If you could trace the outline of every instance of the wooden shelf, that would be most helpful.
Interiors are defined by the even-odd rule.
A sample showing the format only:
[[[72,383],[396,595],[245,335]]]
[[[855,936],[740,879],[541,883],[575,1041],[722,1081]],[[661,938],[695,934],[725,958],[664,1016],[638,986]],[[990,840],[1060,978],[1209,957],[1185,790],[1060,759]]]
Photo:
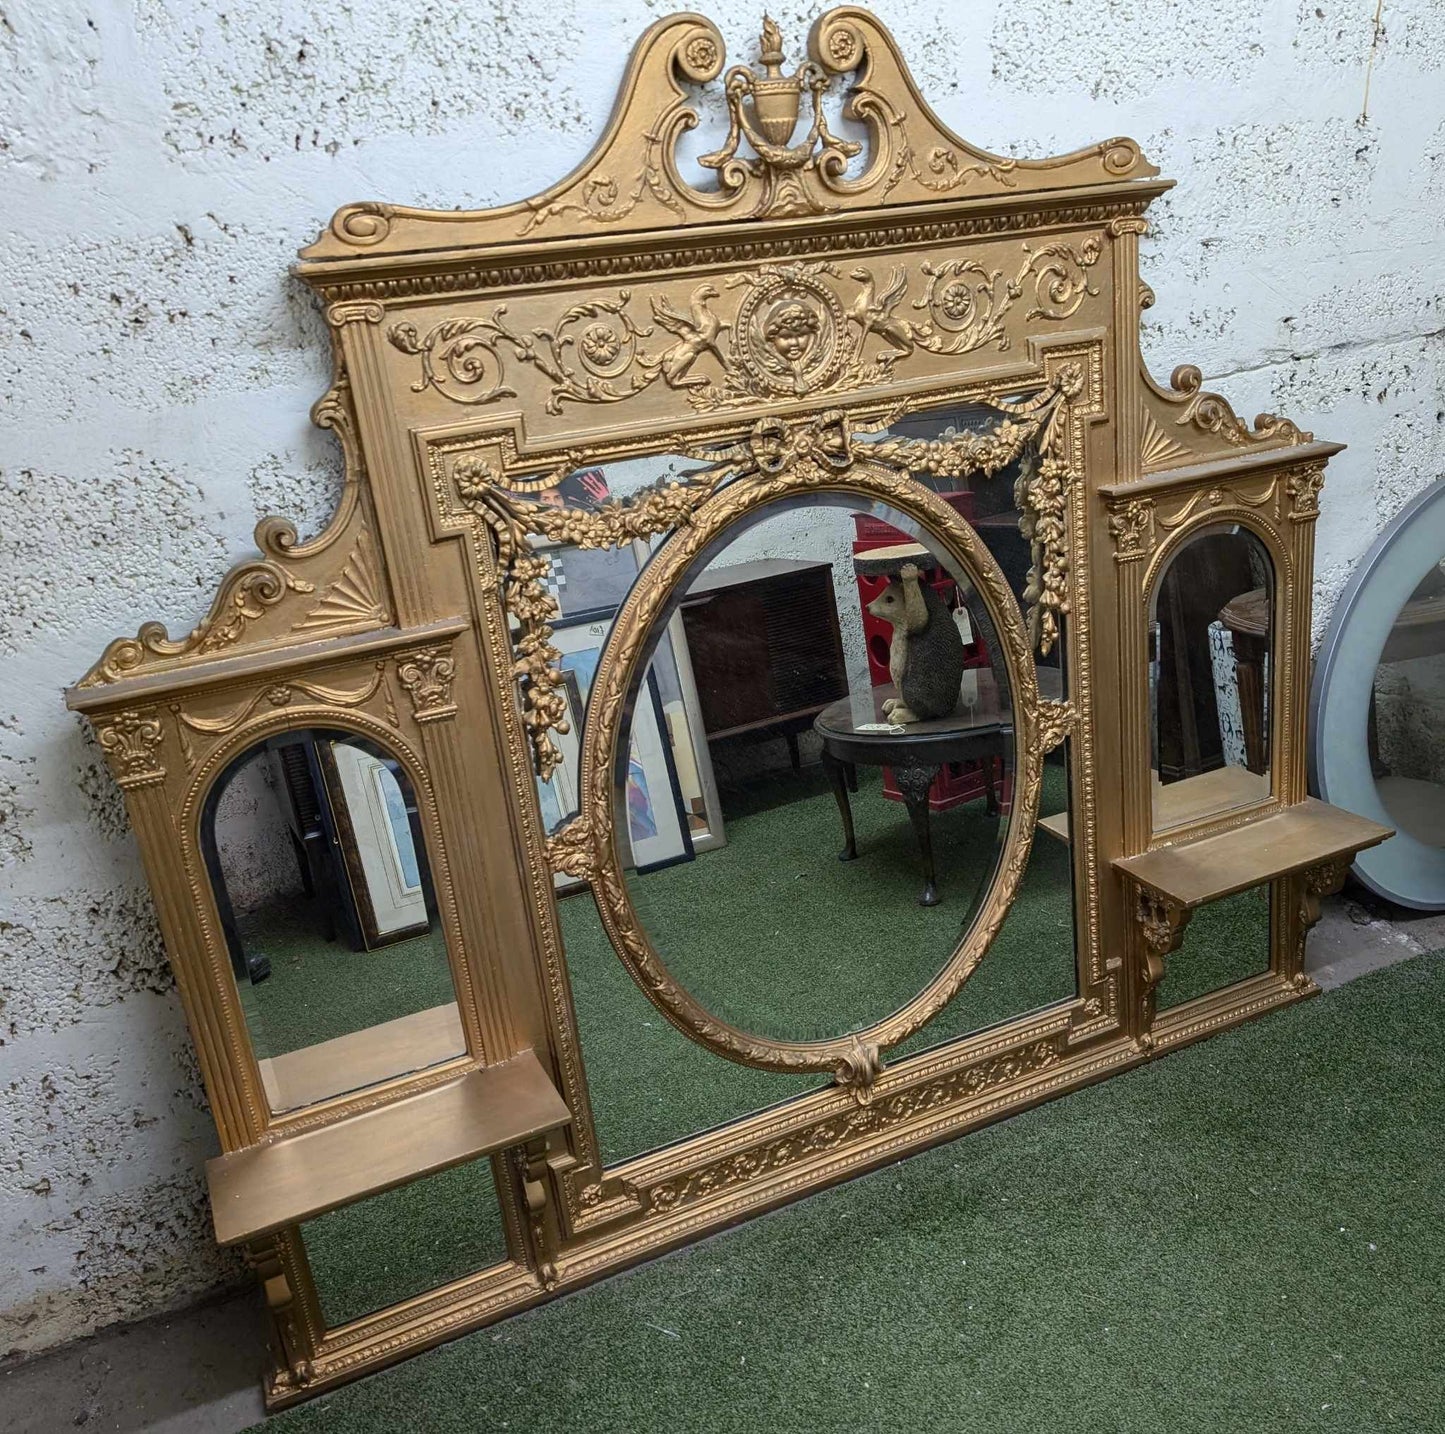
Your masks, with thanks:
[[[522,1144],[570,1122],[571,1114],[532,1051],[466,1075],[374,1110],[268,1141],[209,1161],[206,1170],[217,1240],[223,1246],[249,1240],[466,1161]]]
[[[1158,832],[1218,815],[1243,807],[1266,802],[1270,796],[1270,778],[1266,775],[1252,773],[1244,767],[1231,764],[1212,771],[1163,785],[1156,774],[1151,774],[1154,830]]]
[[[1039,818],[1037,825],[1040,830],[1059,841],[1066,846],[1070,845],[1069,813],[1065,811]]]
[[[1118,871],[1186,911],[1263,883],[1354,854],[1389,838],[1392,829],[1309,797],[1304,802],[1228,831],[1197,839],[1184,841],[1112,863]]]
[[[272,1111],[288,1111],[451,1060],[465,1054],[467,1044],[455,1001],[257,1062]]]

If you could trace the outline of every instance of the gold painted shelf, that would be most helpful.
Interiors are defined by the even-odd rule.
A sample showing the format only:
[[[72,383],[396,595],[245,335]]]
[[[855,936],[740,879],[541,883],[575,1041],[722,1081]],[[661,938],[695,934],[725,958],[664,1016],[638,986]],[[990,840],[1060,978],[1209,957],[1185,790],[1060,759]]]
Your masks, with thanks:
[[[224,1246],[249,1241],[463,1162],[525,1144],[569,1124],[572,1115],[531,1051],[500,1064],[472,1071],[453,1080],[333,1124],[298,1131],[207,1161],[206,1171],[217,1241]]]
[[[1179,842],[1114,862],[1115,869],[1139,886],[1147,889],[1161,900],[1188,911],[1256,886],[1322,866],[1348,865],[1358,851],[1378,844],[1392,835],[1391,829],[1311,797],[1299,803],[1231,830]]]

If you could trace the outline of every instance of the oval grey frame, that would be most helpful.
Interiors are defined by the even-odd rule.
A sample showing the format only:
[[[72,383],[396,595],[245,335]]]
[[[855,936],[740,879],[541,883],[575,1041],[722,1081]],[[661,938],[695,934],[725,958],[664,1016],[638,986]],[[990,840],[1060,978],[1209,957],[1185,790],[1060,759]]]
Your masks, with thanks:
[[[1340,595],[1318,655],[1309,703],[1308,775],[1310,791],[1322,799],[1390,827],[1395,825],[1379,798],[1369,764],[1367,738],[1368,703],[1380,657],[1398,614],[1425,574],[1445,556],[1445,479],[1441,479],[1409,502],[1377,538]],[[1382,844],[1359,853],[1351,870],[1370,891],[1399,905],[1421,911],[1445,910],[1445,850],[1428,846],[1400,830]]]

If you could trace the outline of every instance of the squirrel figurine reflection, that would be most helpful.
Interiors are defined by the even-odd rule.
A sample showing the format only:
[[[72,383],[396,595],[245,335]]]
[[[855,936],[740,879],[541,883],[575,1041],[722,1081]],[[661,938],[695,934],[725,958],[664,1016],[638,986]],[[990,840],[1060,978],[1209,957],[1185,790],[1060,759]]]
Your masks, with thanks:
[[[899,696],[885,700],[883,707],[888,720],[899,725],[950,716],[957,707],[964,668],[964,640],[946,603],[932,587],[922,582],[920,568],[912,562],[903,564],[896,579],[890,580],[885,590],[868,604],[869,613],[893,625],[888,667]]]

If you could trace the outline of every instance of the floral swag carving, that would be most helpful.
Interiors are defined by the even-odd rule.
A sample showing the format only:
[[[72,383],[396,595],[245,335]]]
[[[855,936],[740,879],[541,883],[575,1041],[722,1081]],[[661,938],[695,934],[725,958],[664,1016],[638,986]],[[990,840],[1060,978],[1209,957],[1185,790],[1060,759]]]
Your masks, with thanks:
[[[688,520],[697,507],[726,483],[750,473],[777,475],[804,461],[843,472],[859,461],[943,478],[993,474],[1022,459],[1014,495],[1023,535],[1031,544],[1033,563],[1025,592],[1031,641],[1046,655],[1059,638],[1061,618],[1068,612],[1067,493],[1071,472],[1066,440],[1068,405],[1084,391],[1083,369],[1073,364],[1062,367],[1039,393],[1024,401],[987,400],[1002,417],[991,429],[934,439],[890,438],[867,442],[885,429],[893,416],[857,425],[841,410],[791,424],[779,419],[761,419],[740,444],[693,454],[715,460],[713,466],[681,479],[670,479],[590,511],[555,507],[508,489],[488,458],[465,454],[454,462],[451,474],[460,503],[486,525],[492,535],[504,606],[517,625],[512,675],[523,691],[523,719],[539,778],[549,781],[562,757],[552,734],[568,732],[559,651],[551,644],[552,622],[560,610],[545,583],[550,561],[532,550],[530,536],[585,548],[605,548],[661,534]],[[578,456],[570,454],[558,480]]]

